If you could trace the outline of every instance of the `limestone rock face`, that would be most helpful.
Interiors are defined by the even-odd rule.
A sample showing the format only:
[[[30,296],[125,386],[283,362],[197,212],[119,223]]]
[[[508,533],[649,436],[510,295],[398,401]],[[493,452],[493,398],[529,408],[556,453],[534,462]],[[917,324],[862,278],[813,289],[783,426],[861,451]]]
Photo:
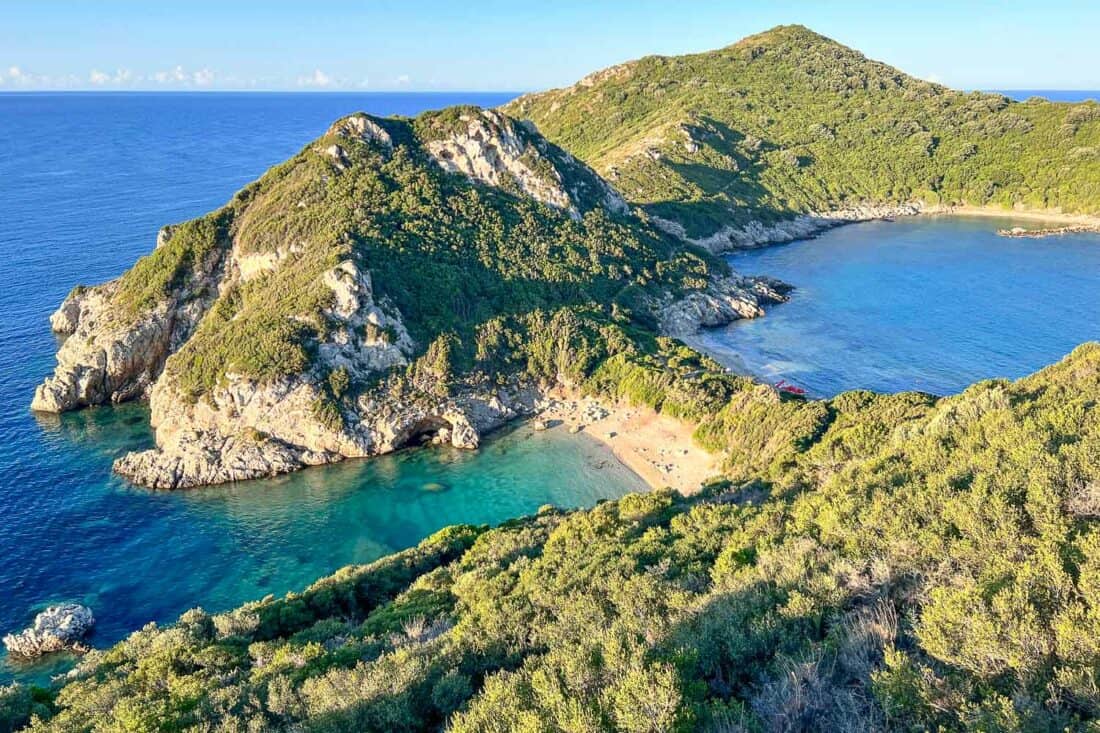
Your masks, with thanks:
[[[365,114],[358,113],[339,120],[329,129],[328,134],[352,138],[357,138],[363,141],[376,143],[385,149],[392,151],[393,147],[393,141],[391,135],[378,123]]]
[[[151,400],[157,439],[156,449],[126,455],[115,461],[114,470],[138,484],[159,489],[176,489],[264,477],[349,458],[376,456],[446,434],[451,445],[469,449],[478,448],[482,435],[533,409],[536,397],[532,391],[516,387],[499,389],[471,389],[453,397],[402,403],[364,397],[334,425],[313,417],[313,406],[320,395],[319,389],[304,379],[296,378],[262,386],[243,381],[215,393],[214,404],[204,401],[192,404],[179,400],[169,381],[158,383]]]
[[[465,175],[472,179],[494,187],[518,186],[523,193],[543,203],[565,211],[575,218],[579,218],[585,201],[592,200],[612,213],[625,214],[630,209],[619,194],[583,164],[565,152],[551,146],[542,139],[527,135],[521,125],[495,110],[480,110],[459,116],[460,129],[438,139],[428,141],[426,146],[429,153],[444,170]]]
[[[206,305],[197,302],[175,310],[165,305],[144,313],[130,323],[120,322],[110,297],[116,287],[112,282],[70,295],[50,318],[51,326],[57,333],[69,335],[58,352],[54,374],[37,387],[31,406],[35,411],[60,412],[91,405],[120,402],[144,395],[159,374],[167,357],[190,333]]]
[[[528,411],[535,399],[518,386],[485,388],[473,386],[452,397],[430,398],[422,394],[396,401],[371,394],[333,407],[339,414],[321,415],[316,406],[326,403],[324,376],[343,368],[352,381],[407,364],[414,345],[395,307],[375,299],[370,274],[348,259],[323,274],[322,282],[333,291],[332,301],[326,314],[329,325],[325,338],[315,345],[316,357],[310,371],[264,383],[227,373],[224,383],[199,400],[189,400],[169,369],[150,391],[151,422],[156,431],[157,448],[121,456],[114,465],[116,472],[150,488],[173,489],[264,477],[349,458],[375,456],[445,433],[451,446],[476,449],[483,434]]]
[[[701,328],[718,327],[743,318],[755,318],[765,315],[764,305],[786,302],[793,287],[776,279],[767,277],[744,277],[734,274],[727,277],[713,279],[705,290],[694,291],[681,298],[668,303],[658,310],[661,331],[667,335],[680,337],[693,335]]]
[[[36,616],[33,625],[20,633],[6,635],[2,640],[11,655],[22,657],[31,658],[68,649],[79,649],[79,642],[94,626],[95,621],[91,610],[78,604],[68,603],[50,607]]]
[[[828,229],[848,223],[917,215],[925,209],[921,203],[877,205],[869,204],[822,213],[808,213],[786,220],[770,224],[755,221],[740,227],[728,226],[709,236],[701,238],[690,238],[679,223],[651,216],[655,225],[686,242],[702,247],[715,254],[741,249],[749,249],[812,237]]]
[[[216,246],[193,270],[190,279],[154,307],[133,315],[114,301],[121,281],[115,280],[97,286],[75,288],[50,318],[51,329],[67,337],[57,354],[54,374],[37,387],[31,406],[34,411],[59,412],[100,404],[121,402],[145,396],[164,367],[165,360],[187,340],[215,298],[225,269],[225,249]],[[164,227],[158,236],[158,247],[172,236],[173,227]]]

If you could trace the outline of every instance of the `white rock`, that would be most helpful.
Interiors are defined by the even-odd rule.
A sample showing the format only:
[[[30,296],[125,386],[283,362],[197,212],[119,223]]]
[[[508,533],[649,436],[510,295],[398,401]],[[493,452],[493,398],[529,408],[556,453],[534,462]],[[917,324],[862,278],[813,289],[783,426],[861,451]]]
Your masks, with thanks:
[[[668,233],[690,243],[704,248],[715,254],[738,249],[750,249],[777,243],[782,243],[811,237],[825,230],[847,223],[916,215],[925,210],[921,201],[902,204],[866,204],[822,213],[812,212],[770,224],[754,221],[739,227],[727,226],[706,237],[694,238],[688,236],[683,226],[677,222],[655,217],[650,217],[654,224]]]
[[[679,299],[666,304],[659,309],[658,317],[663,334],[680,337],[692,335],[700,329],[722,326],[742,318],[753,318],[765,315],[763,305],[788,301],[787,293],[793,288],[780,281],[766,277],[742,277],[734,275],[713,279],[705,290],[691,292]]]
[[[95,621],[91,610],[78,604],[68,603],[50,607],[37,615],[32,626],[20,633],[6,635],[2,640],[11,655],[32,658],[45,654],[74,648],[80,641],[94,626]]]
[[[527,195],[543,203],[562,210],[578,220],[581,214],[577,199],[583,192],[593,196],[611,213],[626,214],[630,208],[619,194],[582,163],[563,151],[557,151],[556,162],[549,154],[549,149],[529,141],[520,131],[519,125],[508,117],[494,110],[483,110],[459,117],[466,127],[454,133],[426,143],[426,148],[438,165],[449,172],[460,173],[490,186],[501,187],[510,184],[517,185]],[[577,182],[595,190],[589,191],[568,190],[560,166],[567,167]]]

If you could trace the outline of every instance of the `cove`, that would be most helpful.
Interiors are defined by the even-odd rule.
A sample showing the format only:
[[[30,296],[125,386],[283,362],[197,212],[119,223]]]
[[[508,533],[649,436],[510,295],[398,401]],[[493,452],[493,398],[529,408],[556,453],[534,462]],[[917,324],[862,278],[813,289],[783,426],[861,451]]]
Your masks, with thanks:
[[[119,452],[151,444],[147,410],[138,404],[39,418],[42,444],[34,466],[17,471],[0,536],[5,555],[0,581],[6,592],[0,608],[0,626],[6,630],[19,628],[49,601],[72,600],[92,607],[98,620],[90,643],[102,648],[150,621],[171,622],[186,609],[200,605],[211,612],[230,609],[244,602],[301,589],[345,564],[366,562],[410,546],[437,530],[452,524],[493,524],[536,511],[542,505],[585,507],[647,487],[592,437],[568,434],[563,428],[539,431],[521,424],[494,435],[477,451],[431,447],[311,469],[276,478],[187,491],[157,492],[135,489],[110,474],[110,462]],[[63,655],[29,666],[3,662],[0,679],[43,680],[72,662]]]
[[[889,392],[916,390],[942,395],[956,393],[975,381],[991,378],[1018,378],[1056,361],[1082,342],[1100,337],[1100,234],[1078,234],[1036,239],[999,237],[995,230],[1017,226],[1036,228],[1044,223],[997,217],[920,216],[902,219],[845,225],[813,239],[728,255],[731,266],[744,274],[769,274],[797,286],[789,303],[772,307],[764,318],[737,322],[727,328],[703,334],[699,342],[732,368],[771,382],[786,380],[817,396],[830,396],[850,388]]]
[[[50,602],[75,601],[91,606],[98,622],[90,643],[102,648],[149,622],[170,622],[191,606],[221,611],[264,596],[299,589],[349,563],[365,562],[415,543],[437,529],[453,523],[496,523],[536,511],[543,503],[576,508],[645,488],[643,482],[587,436],[517,427],[490,438],[477,453],[432,449],[310,470],[282,478],[186,492],[158,493],[135,489],[110,473],[114,457],[153,445],[145,406],[99,408],[55,417],[35,416],[27,408],[35,383],[52,369],[56,344],[46,319],[74,285],[114,278],[152,248],[159,226],[200,215],[222,204],[236,190],[322,132],[338,117],[361,108],[377,114],[409,114],[459,103],[497,106],[513,94],[156,94],[0,95],[0,113],[8,133],[0,143],[0,176],[7,184],[0,202],[0,349],[8,358],[0,378],[0,634],[21,629]],[[31,667],[11,665],[0,649],[0,684],[14,678],[43,681],[72,663],[60,655]]]

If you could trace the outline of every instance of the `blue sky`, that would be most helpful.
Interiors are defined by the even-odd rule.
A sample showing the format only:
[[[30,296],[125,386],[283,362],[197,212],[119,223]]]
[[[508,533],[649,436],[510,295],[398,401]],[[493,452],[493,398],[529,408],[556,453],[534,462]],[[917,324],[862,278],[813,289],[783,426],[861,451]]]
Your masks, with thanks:
[[[248,89],[334,91],[451,90],[531,90],[569,84],[592,70],[650,53],[675,54],[717,48],[780,23],[800,23],[915,75],[964,89],[1100,89],[1100,2],[926,1],[916,3],[844,1],[824,2],[789,1],[551,0],[542,3],[519,0],[281,2],[221,1],[4,0],[0,5],[0,90],[63,89]]]

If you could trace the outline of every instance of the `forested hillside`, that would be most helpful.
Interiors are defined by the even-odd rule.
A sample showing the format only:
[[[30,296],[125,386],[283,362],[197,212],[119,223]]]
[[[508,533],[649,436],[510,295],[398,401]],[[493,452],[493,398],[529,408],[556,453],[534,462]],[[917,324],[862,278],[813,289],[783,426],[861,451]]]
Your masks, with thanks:
[[[1100,345],[1087,344],[1058,364],[1016,383],[989,380],[950,398],[849,392],[824,402],[781,397],[770,388],[718,373],[668,341],[646,354],[613,358],[595,371],[587,388],[700,419],[698,438],[726,455],[731,478],[690,499],[667,491],[631,496],[581,512],[544,511],[496,528],[454,527],[372,565],[346,568],[303,592],[216,615],[191,610],[173,628],[148,627],[111,649],[90,654],[60,690],[7,689],[2,714],[9,724],[37,715],[33,730],[433,730],[445,725],[456,731],[1092,730],[1100,713],[1100,529]]]
[[[690,237],[704,237],[729,224],[774,220],[798,213],[839,209],[859,203],[909,202],[1059,208],[1067,212],[1100,213],[1100,105],[1056,103],[1035,99],[1018,104],[999,94],[961,92],[914,78],[800,26],[782,26],[711,52],[675,57],[651,56],[593,73],[570,88],[527,95],[504,107],[511,116],[533,120],[543,134],[605,174],[630,201],[644,204],[651,213],[682,224]]]

